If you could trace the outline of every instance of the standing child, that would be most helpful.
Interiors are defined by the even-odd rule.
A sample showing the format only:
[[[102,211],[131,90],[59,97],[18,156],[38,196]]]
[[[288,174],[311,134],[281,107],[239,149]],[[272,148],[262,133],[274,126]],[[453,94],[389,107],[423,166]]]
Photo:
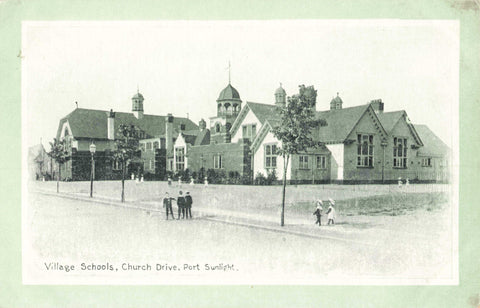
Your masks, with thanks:
[[[327,223],[328,225],[333,224],[335,224],[336,214],[335,207],[334,209],[335,202],[333,199],[329,198],[330,205],[326,213],[327,213],[328,223]]]
[[[187,190],[185,198],[185,212],[186,218],[187,220],[190,216],[190,220],[192,218],[191,209],[193,201],[191,196],[189,192]]]
[[[321,222],[322,210],[323,210],[322,205],[323,204],[321,200],[317,200],[316,202],[317,206],[316,211],[312,214],[317,216],[317,221],[314,223],[317,224],[318,222],[319,227],[321,226]]]
[[[178,215],[177,220],[181,219],[180,218],[180,215],[182,215],[182,219],[185,219],[185,199],[182,191],[179,191],[179,194],[177,198]]]
[[[175,198],[172,198],[170,197],[168,192],[166,192],[163,201],[163,207],[166,208],[166,218],[168,221],[169,211],[173,219],[175,219],[174,216],[172,206],[172,200],[175,200]]]

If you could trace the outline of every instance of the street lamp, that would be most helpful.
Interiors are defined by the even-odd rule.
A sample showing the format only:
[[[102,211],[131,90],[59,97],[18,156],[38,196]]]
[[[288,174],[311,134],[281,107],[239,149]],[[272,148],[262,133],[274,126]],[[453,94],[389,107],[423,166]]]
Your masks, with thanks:
[[[90,180],[91,178],[90,193],[90,197],[94,196],[93,195],[93,187],[94,169],[94,155],[96,151],[96,148],[95,143],[94,145],[92,141],[92,143],[89,148],[91,155],[91,175]]]

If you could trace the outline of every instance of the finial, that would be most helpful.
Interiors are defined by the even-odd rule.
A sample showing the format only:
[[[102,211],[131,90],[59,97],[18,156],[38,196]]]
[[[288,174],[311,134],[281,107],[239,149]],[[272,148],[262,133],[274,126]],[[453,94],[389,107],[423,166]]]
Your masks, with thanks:
[[[280,81],[280,87],[282,87],[282,83]]]
[[[139,94],[139,85],[137,83],[137,94]]]
[[[75,101],[76,107],[78,110],[78,103],[79,102]]]
[[[339,92],[337,92],[337,96],[339,96]]]
[[[229,72],[229,84],[231,84],[231,66],[230,61],[229,59],[229,64],[228,68]]]

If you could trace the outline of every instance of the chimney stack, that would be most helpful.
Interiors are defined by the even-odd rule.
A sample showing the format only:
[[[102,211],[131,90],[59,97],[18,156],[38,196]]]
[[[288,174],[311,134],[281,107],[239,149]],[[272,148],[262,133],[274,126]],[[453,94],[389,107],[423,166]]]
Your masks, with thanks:
[[[168,112],[166,122],[165,137],[167,155],[168,154],[173,152],[173,122],[174,118],[172,114]]]
[[[384,102],[383,104],[382,99],[371,100],[370,104],[374,110],[376,114],[383,113],[384,109]]]
[[[204,119],[202,118],[199,122],[199,127],[200,131],[202,131],[206,129],[206,123]]]
[[[107,128],[107,138],[110,140],[114,140],[115,138],[114,119],[115,121],[115,111],[114,113],[112,108],[109,113],[108,111]]]

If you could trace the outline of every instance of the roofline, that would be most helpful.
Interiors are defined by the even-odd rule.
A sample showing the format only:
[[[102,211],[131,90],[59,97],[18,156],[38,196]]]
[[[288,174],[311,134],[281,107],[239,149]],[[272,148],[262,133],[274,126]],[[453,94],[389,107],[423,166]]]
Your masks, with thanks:
[[[389,135],[386,131],[377,115],[370,104],[366,104],[366,106],[365,110],[363,112],[357,120],[355,124],[353,125],[352,129],[348,132],[346,136],[348,137],[353,131],[367,111],[367,110],[371,109],[373,114],[385,136],[385,139]],[[345,138],[342,143],[346,141],[348,139],[346,138]],[[365,106],[365,105],[358,105],[361,106]]]
[[[256,138],[253,140],[251,145],[250,148],[254,154],[258,149],[260,144],[262,143],[269,131],[271,131],[272,127],[268,120],[266,120],[259,132],[257,134]]]
[[[90,111],[107,112],[107,113],[111,111],[107,110],[96,109],[86,108],[82,108],[78,107],[80,108],[76,108],[65,116],[60,119],[60,120],[67,119],[71,114],[77,110],[86,110]],[[164,115],[146,114],[144,112],[143,116],[165,117],[169,116],[168,115]],[[196,125],[192,120],[186,117],[184,117],[172,115],[174,119],[184,119],[189,120]],[[128,112],[122,111],[116,111],[112,109],[115,113],[129,114],[133,114],[133,111]]]
[[[236,133],[240,126],[241,121],[243,121],[243,120],[246,115],[251,108],[249,106],[247,101],[244,106],[240,111],[237,116],[235,120],[232,124],[230,132],[230,136],[232,136]],[[247,109],[248,106],[248,110]],[[245,115],[243,115],[244,113]]]

